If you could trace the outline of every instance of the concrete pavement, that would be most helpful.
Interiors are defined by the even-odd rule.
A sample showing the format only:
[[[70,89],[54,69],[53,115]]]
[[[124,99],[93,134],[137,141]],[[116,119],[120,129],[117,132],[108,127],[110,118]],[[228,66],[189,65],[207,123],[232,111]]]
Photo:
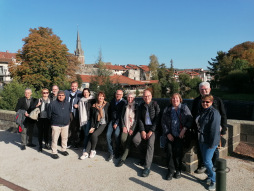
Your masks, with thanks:
[[[125,164],[121,167],[115,167],[116,159],[113,163],[105,161],[106,153],[98,151],[96,156],[92,159],[78,160],[82,150],[68,150],[70,156],[64,156],[59,153],[60,158],[56,160],[51,158],[51,151],[45,150],[41,153],[37,152],[38,147],[34,148],[28,148],[24,151],[20,151],[20,135],[15,133],[11,133],[7,131],[0,131],[0,191],[18,190],[43,191],[65,191],[102,190],[155,190],[159,191],[166,190],[174,191],[176,190],[197,191],[206,190],[206,186],[199,183],[199,180],[207,178],[205,174],[200,175],[183,173],[181,179],[174,179],[170,181],[165,180],[167,169],[153,163],[149,177],[141,177],[142,170],[143,168],[135,164],[139,159],[128,158]],[[233,191],[254,190],[254,161],[245,161],[228,156],[227,161],[227,166],[231,169],[227,176],[227,190]],[[34,143],[37,143],[37,138],[34,138]],[[1,179],[10,183],[9,185],[5,182],[1,181]],[[10,184],[16,185],[16,187],[11,187]]]

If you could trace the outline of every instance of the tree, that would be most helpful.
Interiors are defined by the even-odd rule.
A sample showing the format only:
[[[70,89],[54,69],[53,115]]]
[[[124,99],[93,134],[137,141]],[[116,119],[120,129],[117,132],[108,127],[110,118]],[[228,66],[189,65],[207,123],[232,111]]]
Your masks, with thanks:
[[[37,95],[33,87],[30,87],[24,84],[19,83],[18,81],[14,79],[13,81],[8,84],[5,85],[2,92],[0,94],[0,108],[6,110],[15,110],[15,108],[19,98],[24,96],[25,89],[28,87],[31,88],[33,93],[32,96],[38,98],[39,95]]]
[[[157,57],[153,54],[149,57],[150,59],[149,67],[152,75],[152,79],[155,80],[159,79],[158,78],[158,74],[157,71],[159,67],[159,63]]]
[[[190,84],[190,80],[191,80],[189,75],[185,73],[181,73],[179,76],[179,82],[180,88],[182,91],[186,91],[189,90]]]
[[[19,65],[10,64],[9,69],[12,77],[23,83],[27,83],[32,85],[38,90],[44,87],[49,87],[55,84],[59,85],[65,81],[66,81],[68,72],[68,61],[74,62],[70,65],[77,65],[77,63],[73,57],[68,52],[66,45],[62,44],[62,42],[58,36],[54,34],[50,28],[39,27],[38,29],[29,29],[30,33],[27,37],[23,39],[24,43],[22,50],[19,50],[17,56],[17,61],[22,63]]]

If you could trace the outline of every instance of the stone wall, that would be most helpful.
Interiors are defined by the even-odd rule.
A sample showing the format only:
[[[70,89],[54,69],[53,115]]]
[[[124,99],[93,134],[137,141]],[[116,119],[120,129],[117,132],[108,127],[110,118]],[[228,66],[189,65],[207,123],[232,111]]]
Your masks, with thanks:
[[[232,153],[239,143],[240,141],[254,144],[254,121],[234,120],[228,120],[228,129],[227,133],[223,137],[226,141],[225,146],[219,149],[220,153],[220,157],[223,158],[227,156],[228,154]],[[17,132],[17,126],[15,122],[15,112],[13,111],[0,110],[0,129],[9,131],[13,132]],[[193,173],[196,168],[198,163],[197,159],[196,150],[195,146],[193,146],[187,151],[186,151],[183,159],[184,167],[187,172]],[[159,138],[161,134],[161,129],[160,124],[157,128],[156,140],[155,145],[155,150],[153,162],[161,165],[166,166],[167,162],[166,154],[165,150],[160,148],[159,143]],[[99,150],[107,151],[106,134],[105,130],[101,136],[100,136],[97,148]],[[166,104],[167,105],[169,103],[169,99],[157,99],[158,102],[161,108],[161,114]],[[137,150],[134,147],[131,151],[130,156],[137,158],[141,158]],[[188,100],[184,100],[187,104],[191,108],[190,104],[193,103]],[[34,133],[36,137],[37,132],[37,128],[36,127]],[[141,99],[137,100],[141,102]]]

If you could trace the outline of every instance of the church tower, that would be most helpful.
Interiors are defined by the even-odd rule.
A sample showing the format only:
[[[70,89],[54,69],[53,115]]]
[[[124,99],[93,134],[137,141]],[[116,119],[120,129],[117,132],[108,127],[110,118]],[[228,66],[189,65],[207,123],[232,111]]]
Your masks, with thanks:
[[[79,35],[79,31],[78,30],[77,35],[76,50],[74,51],[75,55],[76,57],[77,55],[79,62],[80,60],[81,65],[85,65],[85,61],[84,52],[81,47],[81,43]]]

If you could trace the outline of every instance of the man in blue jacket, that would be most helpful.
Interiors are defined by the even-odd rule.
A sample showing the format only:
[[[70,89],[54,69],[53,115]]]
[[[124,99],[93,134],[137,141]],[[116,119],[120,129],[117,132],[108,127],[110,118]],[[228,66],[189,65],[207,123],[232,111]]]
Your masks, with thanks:
[[[70,114],[69,110],[70,106],[70,103],[65,100],[65,92],[63,91],[59,91],[57,96],[57,100],[53,101],[49,106],[48,114],[48,118],[51,120],[52,136],[52,142],[51,146],[52,150],[52,158],[54,159],[58,159],[59,157],[57,154],[57,142],[60,135],[61,135],[61,139],[62,153],[65,157],[66,156],[70,154],[66,151],[67,147],[68,133],[70,118]]]

